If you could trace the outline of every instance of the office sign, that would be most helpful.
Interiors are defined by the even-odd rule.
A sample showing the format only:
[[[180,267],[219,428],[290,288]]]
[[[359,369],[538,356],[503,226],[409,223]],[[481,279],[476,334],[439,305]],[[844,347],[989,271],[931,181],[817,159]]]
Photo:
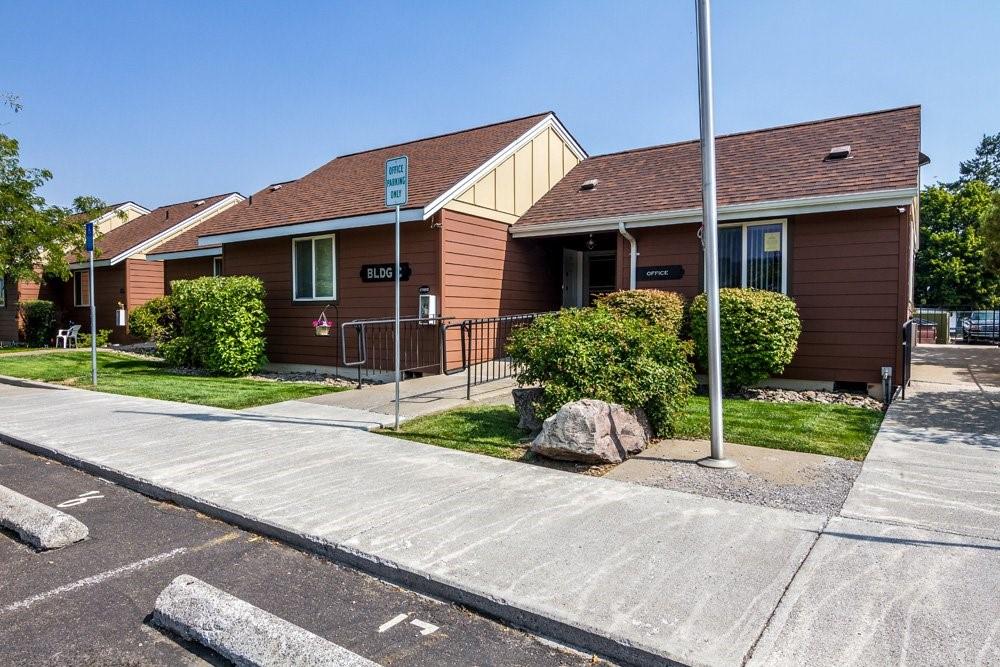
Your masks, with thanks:
[[[94,222],[87,222],[85,225],[86,245],[85,248],[87,252],[92,252],[94,249]]]
[[[636,277],[638,281],[648,281],[677,280],[682,278],[685,272],[683,265],[665,265],[661,266],[638,267]]]
[[[408,159],[406,155],[390,159],[385,162],[385,206],[390,207],[401,206],[407,204],[408,194]]]
[[[395,279],[392,262],[382,264],[368,264],[362,265],[360,272],[361,281],[366,283],[383,282],[393,282]],[[405,262],[400,264],[400,281],[408,281],[412,272],[409,264]]]

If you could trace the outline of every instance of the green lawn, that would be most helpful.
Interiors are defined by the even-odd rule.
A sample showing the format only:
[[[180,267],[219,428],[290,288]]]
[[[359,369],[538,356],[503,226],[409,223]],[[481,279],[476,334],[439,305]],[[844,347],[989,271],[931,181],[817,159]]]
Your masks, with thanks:
[[[182,375],[171,373],[164,362],[108,352],[98,352],[98,391],[233,409],[240,409],[337,391],[341,388],[305,383],[276,382],[239,378]],[[70,385],[91,390],[90,351],[73,351],[62,353],[49,353],[0,358],[0,375]]]
[[[726,398],[724,405],[726,442],[828,455],[861,461],[867,453],[882,420],[881,413],[849,406],[810,403],[779,404]],[[518,418],[513,408],[508,406],[472,406],[404,422],[397,436],[425,443],[509,459],[517,459],[524,455],[527,446],[519,441],[526,435],[517,428]],[[708,398],[698,396],[692,398],[680,420],[676,437],[684,439],[708,438]]]

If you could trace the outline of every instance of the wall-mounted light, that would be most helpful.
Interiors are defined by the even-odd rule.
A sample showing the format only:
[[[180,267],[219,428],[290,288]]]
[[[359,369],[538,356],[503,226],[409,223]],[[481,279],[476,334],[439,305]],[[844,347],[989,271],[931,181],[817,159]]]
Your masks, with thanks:
[[[593,250],[595,246],[595,242],[593,238],[593,234],[590,234],[586,243],[585,246],[587,250]]]

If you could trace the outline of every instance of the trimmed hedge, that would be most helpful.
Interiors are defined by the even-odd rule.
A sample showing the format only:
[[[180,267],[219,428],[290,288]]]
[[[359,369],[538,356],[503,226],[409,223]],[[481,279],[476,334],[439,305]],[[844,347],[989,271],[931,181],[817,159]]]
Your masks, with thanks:
[[[587,397],[619,404],[631,410],[644,408],[654,430],[661,436],[672,435],[676,418],[695,387],[694,370],[688,359],[691,353],[690,343],[681,341],[664,328],[635,317],[624,317],[608,308],[581,308],[539,316],[533,323],[512,332],[507,349],[517,368],[516,379],[522,385],[540,384],[543,388],[542,397],[535,406],[537,415],[543,419],[555,413],[564,404]]]
[[[732,390],[750,386],[781,373],[793,358],[801,330],[799,315],[794,301],[785,295],[771,291],[737,288],[720,289],[720,329],[722,349],[722,379],[726,389]],[[690,308],[691,331],[698,360],[702,367],[707,367],[707,300],[705,294],[700,294],[693,301]]]
[[[265,291],[261,279],[249,276],[209,277],[173,282],[171,300],[176,309],[180,324],[179,334],[160,348],[169,363],[181,366],[197,366],[221,375],[240,376],[254,372],[266,363],[264,329],[267,317],[264,307]]]
[[[597,300],[598,307],[607,308],[624,316],[635,317],[663,327],[675,335],[680,335],[685,316],[685,299],[678,293],[652,289],[613,292],[602,296]]]
[[[53,302],[45,300],[30,300],[22,303],[21,308],[24,319],[25,338],[28,345],[35,347],[41,347],[49,345],[52,341],[55,334],[56,324],[56,310]]]
[[[178,335],[179,321],[176,308],[168,295],[151,300],[133,310],[129,315],[128,322],[130,334],[143,340],[159,343],[165,343]]]

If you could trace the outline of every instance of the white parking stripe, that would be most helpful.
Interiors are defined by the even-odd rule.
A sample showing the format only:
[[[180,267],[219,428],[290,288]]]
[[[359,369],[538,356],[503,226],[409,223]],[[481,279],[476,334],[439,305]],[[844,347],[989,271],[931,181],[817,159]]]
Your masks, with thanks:
[[[41,593],[4,607],[2,612],[8,612],[27,608],[37,603],[58,595],[98,584],[109,579],[123,575],[171,558],[186,552],[187,548],[182,547],[163,553],[111,570],[79,580],[75,582]]]

